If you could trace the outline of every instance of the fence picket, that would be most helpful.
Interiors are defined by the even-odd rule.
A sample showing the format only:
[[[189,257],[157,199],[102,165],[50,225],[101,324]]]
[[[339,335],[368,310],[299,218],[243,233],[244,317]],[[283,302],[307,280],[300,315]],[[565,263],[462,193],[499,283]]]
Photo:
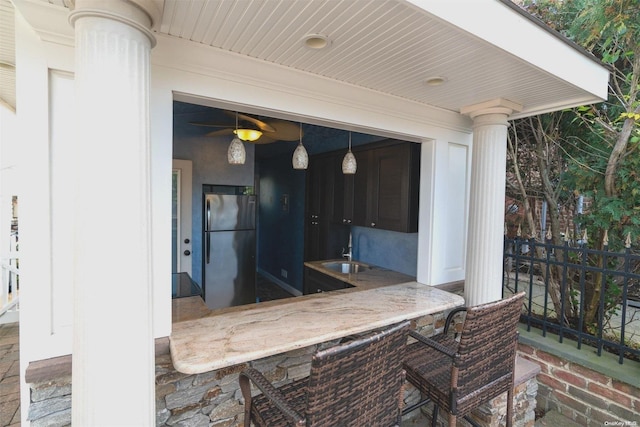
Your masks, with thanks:
[[[609,250],[608,233],[603,234],[603,249],[591,249],[587,247],[588,237],[585,230],[576,246],[572,246],[567,232],[562,245],[556,245],[549,239],[542,243],[535,239],[509,238],[505,235],[504,246],[504,262],[503,293],[517,292],[524,286],[528,289],[527,308],[523,311],[522,320],[529,330],[533,327],[540,329],[544,337],[548,332],[557,334],[560,342],[565,338],[575,339],[578,349],[584,344],[595,347],[600,357],[603,350],[618,354],[621,365],[626,357],[640,361],[640,304],[632,298],[640,298],[640,255],[630,247],[631,237],[627,235],[624,251],[616,252]],[[591,304],[597,304],[598,312],[591,322],[585,315]],[[555,306],[551,292],[559,292],[559,306]],[[593,291],[600,295],[587,295],[588,285],[597,284]],[[614,286],[621,287],[620,295],[614,295]],[[549,289],[553,280],[558,281],[557,288]]]

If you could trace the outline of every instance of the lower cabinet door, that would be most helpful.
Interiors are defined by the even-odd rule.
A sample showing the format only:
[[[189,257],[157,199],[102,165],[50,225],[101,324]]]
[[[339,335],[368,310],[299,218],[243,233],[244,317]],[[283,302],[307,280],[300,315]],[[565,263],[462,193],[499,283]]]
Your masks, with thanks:
[[[353,285],[322,273],[314,269],[305,266],[304,294],[308,294],[325,292],[342,289],[350,288]]]

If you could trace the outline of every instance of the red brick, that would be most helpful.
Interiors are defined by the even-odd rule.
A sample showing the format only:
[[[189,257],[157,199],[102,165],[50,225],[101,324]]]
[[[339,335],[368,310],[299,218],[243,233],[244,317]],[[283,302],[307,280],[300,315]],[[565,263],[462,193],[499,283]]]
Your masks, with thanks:
[[[566,387],[565,383],[562,382],[551,376],[547,374],[540,373],[539,375],[538,373],[537,380],[541,383],[547,385],[553,389],[561,391],[566,391]]]
[[[558,357],[545,352],[539,351],[537,351],[537,356],[542,360],[551,364],[555,366],[562,367],[564,367],[566,363],[564,359]]]
[[[569,385],[567,392],[571,396],[584,402],[592,407],[602,408],[606,408],[610,403],[610,402],[602,398],[598,395],[592,393],[586,390],[582,389]]]
[[[574,421],[580,425],[583,426],[587,426],[588,424],[588,419],[586,415],[582,414],[576,414]]]
[[[550,365],[544,361],[537,359],[529,359],[533,362],[539,365],[541,370],[541,373],[549,374],[550,376]]]
[[[543,373],[548,373],[549,371],[548,366],[549,366],[546,362],[531,356],[524,354],[520,354],[520,356],[524,359],[528,360],[540,366],[542,374]]]
[[[526,354],[532,355],[535,354],[535,349],[532,347],[528,345],[521,343],[519,343],[518,346],[518,350],[523,353]]]
[[[621,406],[613,403],[607,408],[609,413],[618,417],[623,420],[628,421],[638,421],[638,413],[634,411],[627,407],[627,408]]]
[[[640,399],[640,389],[630,385],[626,383],[621,382],[617,380],[613,380],[612,382],[613,388],[631,396]]]
[[[587,382],[585,378],[578,376],[571,372],[559,369],[553,369],[553,375],[559,379],[566,382],[581,388],[586,388]]]
[[[606,398],[615,402],[627,408],[631,408],[632,402],[630,397],[615,390],[611,388],[603,386],[599,384],[595,383],[589,383],[588,390],[602,397]]]
[[[579,374],[592,381],[595,381],[601,384],[606,385],[610,385],[610,378],[605,375],[590,369],[574,363],[570,363],[570,370]]]
[[[555,392],[555,396],[558,401],[564,405],[579,413],[586,414],[587,410],[590,406],[582,402],[567,394],[560,392]]]
[[[612,415],[610,412],[596,408],[592,408],[590,412],[590,421],[600,423],[597,425],[603,425],[606,423],[609,425],[614,425],[610,423],[618,421],[623,421],[618,418]],[[596,424],[591,424],[594,425]]]

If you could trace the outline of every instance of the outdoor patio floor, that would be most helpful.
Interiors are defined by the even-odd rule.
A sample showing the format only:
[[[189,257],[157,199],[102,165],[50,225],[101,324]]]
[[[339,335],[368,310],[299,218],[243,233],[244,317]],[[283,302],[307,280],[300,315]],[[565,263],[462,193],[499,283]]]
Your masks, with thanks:
[[[10,323],[8,324],[0,324],[0,427],[4,427],[8,426],[15,427],[20,426],[20,401],[19,378],[19,332],[18,323]]]

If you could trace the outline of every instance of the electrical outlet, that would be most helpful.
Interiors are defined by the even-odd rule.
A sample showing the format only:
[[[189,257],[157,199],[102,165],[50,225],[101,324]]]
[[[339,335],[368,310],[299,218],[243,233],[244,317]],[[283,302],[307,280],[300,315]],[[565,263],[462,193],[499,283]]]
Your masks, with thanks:
[[[288,274],[288,271],[284,269],[281,269],[281,275],[283,278],[287,278]]]

